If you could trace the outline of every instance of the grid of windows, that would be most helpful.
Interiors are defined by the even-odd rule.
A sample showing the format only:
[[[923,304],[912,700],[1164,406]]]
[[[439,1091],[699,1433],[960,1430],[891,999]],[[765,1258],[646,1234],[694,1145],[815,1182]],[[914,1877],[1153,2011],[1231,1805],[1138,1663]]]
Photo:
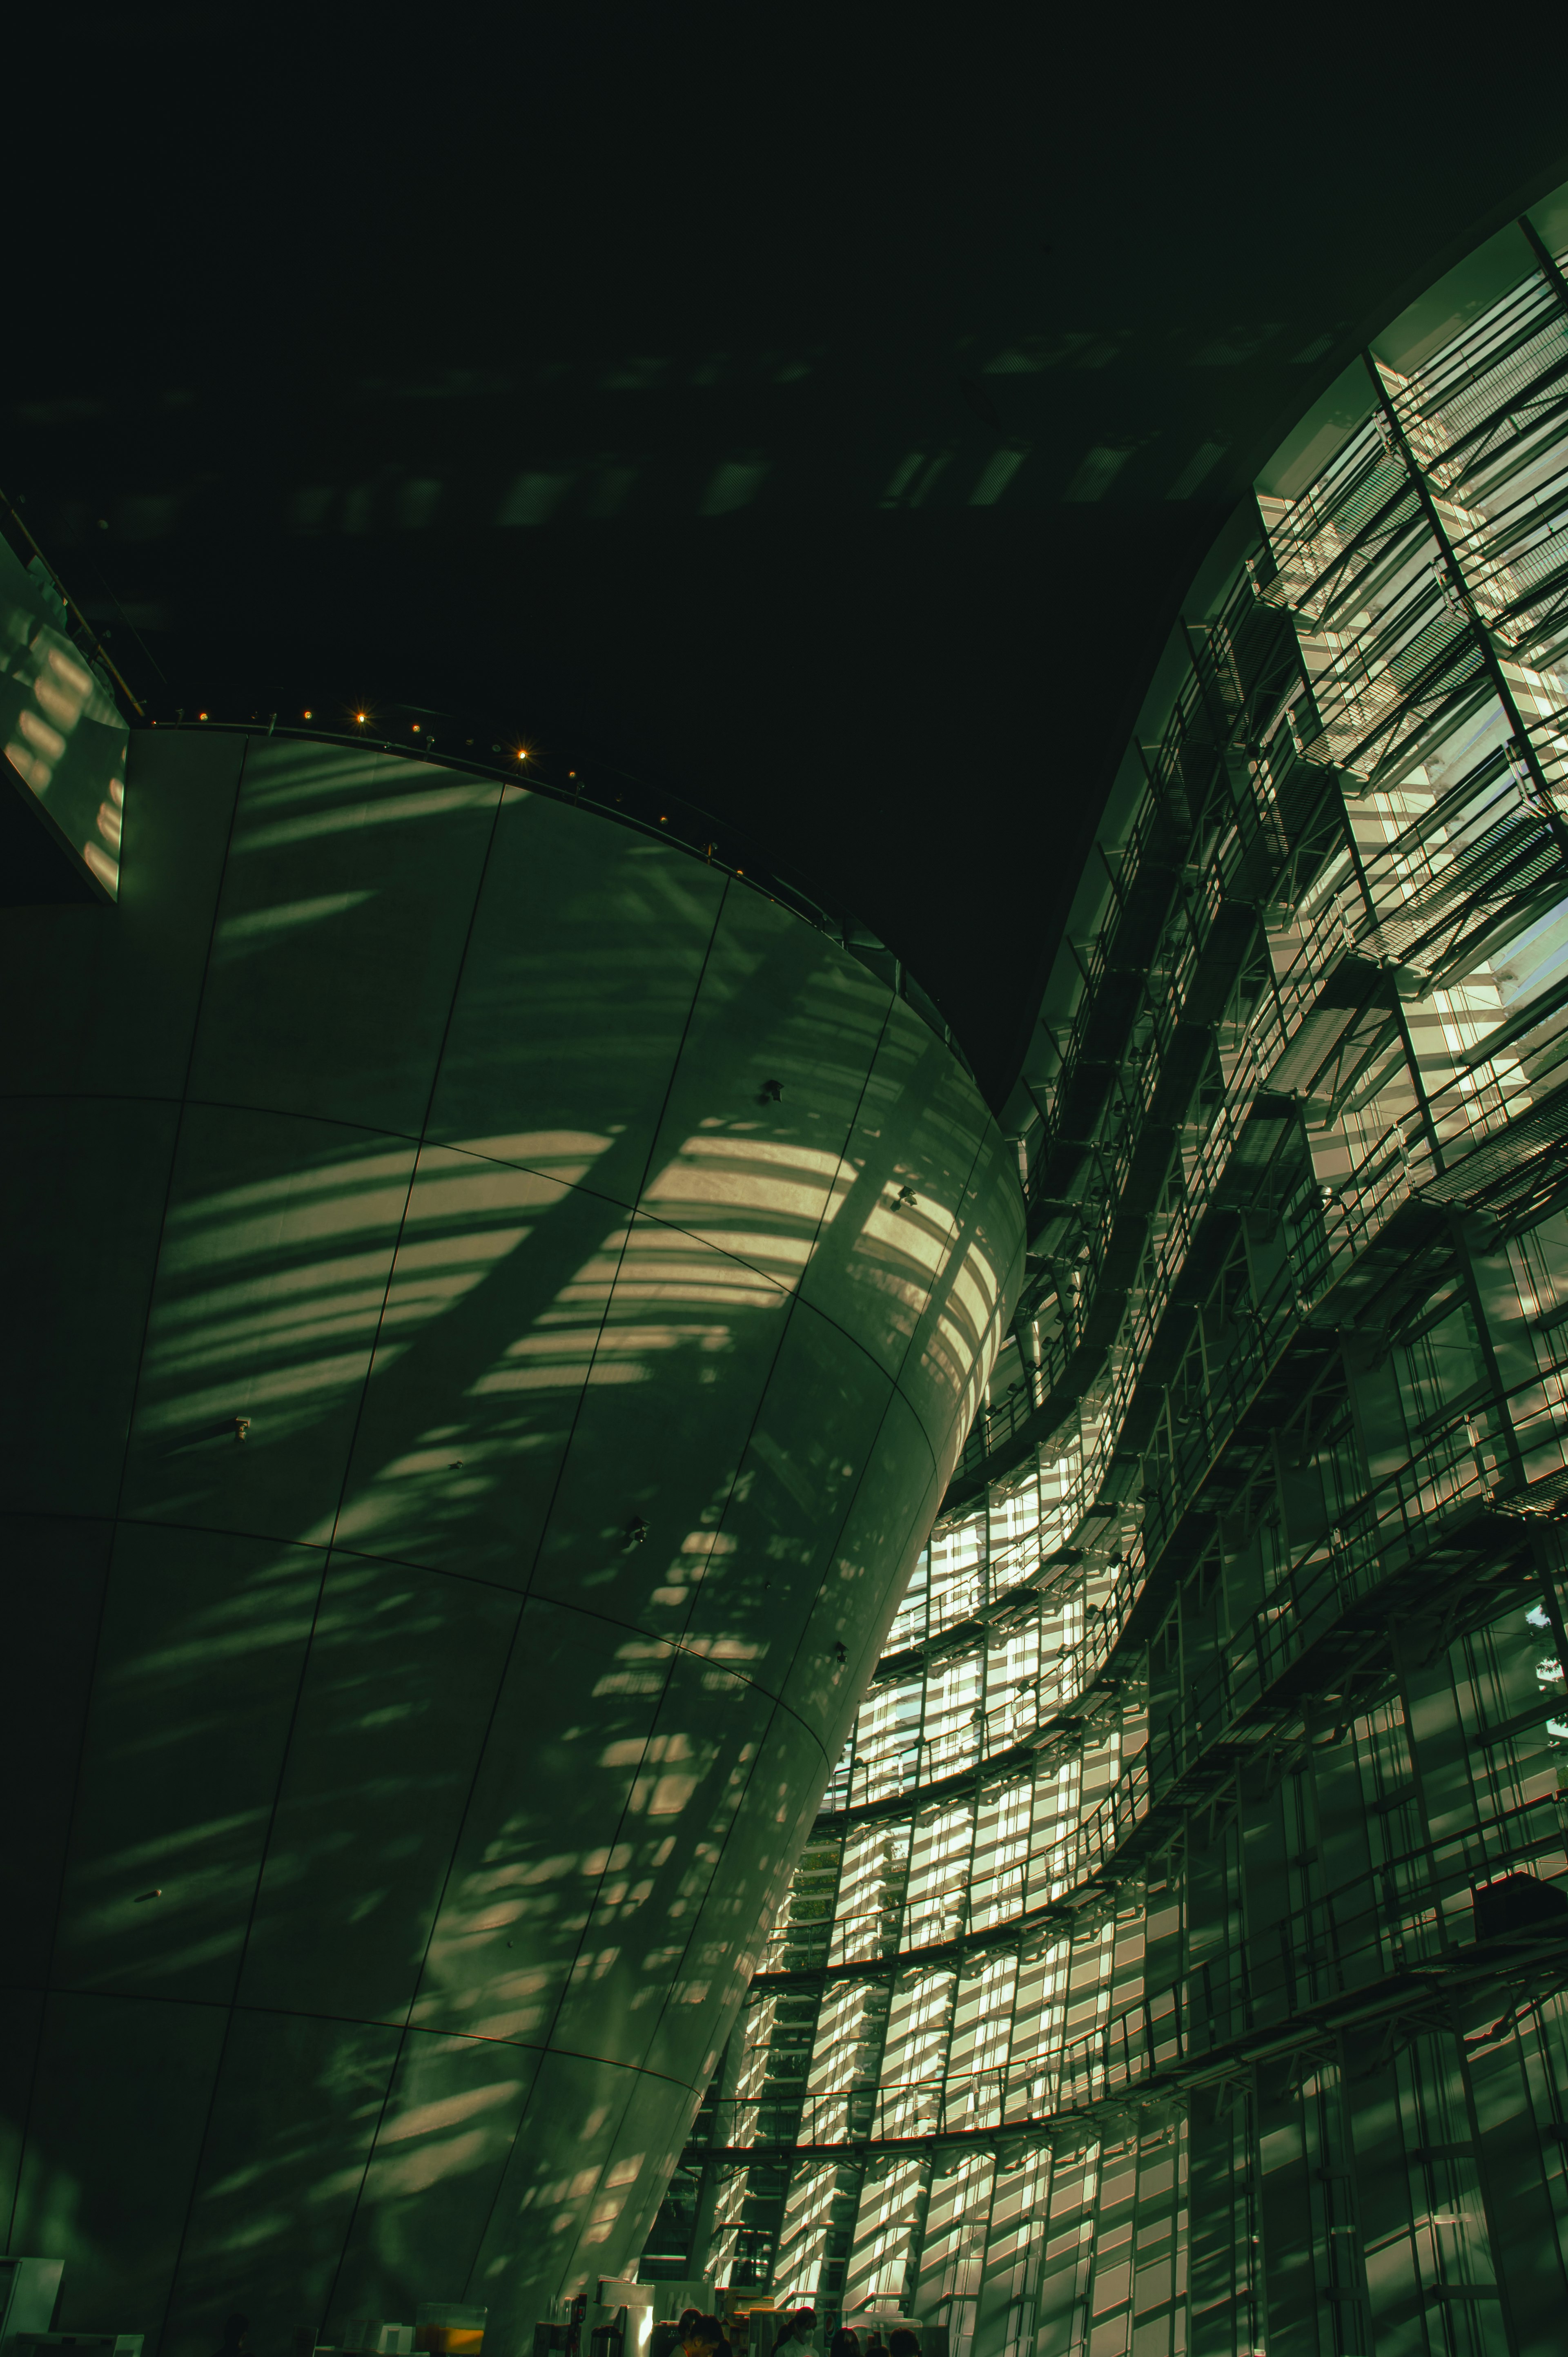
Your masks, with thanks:
[[[1526,221],[1516,285],[1441,347],[1397,367],[1367,355],[1363,419],[1296,496],[1262,498],[1257,544],[1191,637],[1191,666],[1112,849],[1103,922],[1080,944],[1030,1146],[1031,1275],[1004,1364],[901,1611],[645,2262],[826,2309],[912,2313],[955,2351],[1119,2357],[1180,2352],[1547,2352],[1568,2312],[1568,1878],[1563,1813],[1568,1455],[1568,282]]]

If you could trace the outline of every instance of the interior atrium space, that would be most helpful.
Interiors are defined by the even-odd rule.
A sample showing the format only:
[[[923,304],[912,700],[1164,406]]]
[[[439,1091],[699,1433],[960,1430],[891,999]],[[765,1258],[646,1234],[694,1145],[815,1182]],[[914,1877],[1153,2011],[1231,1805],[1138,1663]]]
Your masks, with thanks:
[[[1563,2357],[1568,2285],[1568,135],[1551,75],[1477,58],[1457,141],[1449,84],[1339,57],[1328,124],[1321,30],[1254,28],[1206,68],[1111,26],[835,35],[544,8],[504,31],[323,22],[306,49],[242,7],[220,27],[140,1],[83,23],[71,94],[16,134],[29,227],[0,404],[1,1586],[7,1636],[0,2029],[0,2357]],[[61,91],[27,35],[17,88]]]
[[[1568,1859],[1564,1853],[1568,1261],[1568,284],[1529,221],[1486,260],[1509,284],[1456,335],[1407,321],[1365,355],[1185,623],[1187,660],[1156,742],[1133,748],[1053,979],[1020,1137],[1029,1216],[1028,1271],[1009,1343],[871,1682],[650,2243],[649,2267],[766,2286],[779,2304],[910,2315],[974,2351],[1526,2350],[1557,2346],[1568,2308]]]

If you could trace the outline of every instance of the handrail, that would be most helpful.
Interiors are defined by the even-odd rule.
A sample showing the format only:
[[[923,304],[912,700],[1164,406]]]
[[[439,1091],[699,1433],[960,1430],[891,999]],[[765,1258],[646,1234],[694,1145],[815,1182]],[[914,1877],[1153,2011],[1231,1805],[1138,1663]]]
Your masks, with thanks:
[[[774,2141],[765,2129],[792,2122],[781,2141],[795,2147],[861,2146],[1039,2126],[1112,2097],[1179,2063],[1197,2061],[1249,2033],[1281,2031],[1311,2011],[1447,1967],[1483,1986],[1498,1975],[1542,1966],[1568,1978],[1568,1912],[1562,1931],[1476,1942],[1467,1911],[1476,1880],[1551,1860],[1556,1870],[1548,1882],[1568,1894],[1568,1860],[1562,1805],[1552,1796],[1525,1802],[1446,1836],[1370,1860],[1363,1871],[1294,1906],[1243,1943],[1200,1962],[1048,2055],[947,2078],[880,2084],[869,2079],[826,2090],[810,2086],[808,2071],[780,2072],[778,2053],[768,2054],[772,2088],[733,2099],[731,2153]]]
[[[1238,1721],[1354,1603],[1363,1601],[1422,1558],[1434,1538],[1484,1503],[1503,1502],[1520,1495],[1529,1483],[1568,1468],[1568,1349],[1562,1356],[1474,1410],[1455,1414],[1418,1453],[1374,1485],[1332,1525],[1326,1540],[1311,1542],[1294,1555],[1247,1624],[1206,1670],[1188,1679],[1180,1718],[1150,1740],[1153,1758],[1169,1745],[1173,1777],[1187,1766],[1191,1736],[1208,1747]],[[1509,1413],[1509,1403],[1529,1393],[1542,1394],[1522,1417]]]
[[[1288,1339],[1303,1322],[1303,1271],[1288,1262],[1278,1272],[1232,1361],[1236,1372],[1225,1392],[1208,1396],[1199,1423],[1183,1438],[1176,1476],[1165,1493],[1174,1502],[1156,1515],[1155,1500],[1146,1501],[1144,1524],[1117,1572],[1111,1591],[1089,1620],[1080,1640],[1057,1655],[1050,1687],[1050,1710],[1042,1709],[1034,1730],[1010,1734],[1010,1742],[1022,1741],[1071,1707],[1104,1673],[1142,1590],[1145,1566],[1159,1555],[1196,1488]],[[922,1789],[937,1780],[930,1762],[920,1760],[914,1780],[900,1790],[899,1797],[916,1808]],[[959,1761],[943,1757],[940,1770],[944,1777],[960,1765],[983,1770],[983,1755],[978,1750]],[[841,1806],[856,1806],[853,1784]],[[875,1796],[868,1791],[862,1794],[862,1804]],[[1043,1673],[1040,1690],[1044,1700],[1047,1682]]]
[[[853,1915],[797,1916],[781,1912],[769,1938],[768,1953],[780,1955],[815,1939],[843,1952],[808,1968],[764,1964],[757,1977],[763,1981],[779,1970],[793,1979],[801,1969],[840,1976],[874,1964],[907,1969],[923,1912],[934,1918],[930,1933],[918,1943],[930,1948],[981,1940],[999,1943],[1016,1937],[1029,1921],[1076,1910],[1073,1894],[1084,1892],[1125,1836],[1148,1813],[1152,1794],[1146,1760],[1142,1752],[1090,1812],[1018,1860],[965,1878],[959,1890],[929,1892],[916,1907],[905,1897],[895,1906],[867,1905]],[[1023,1878],[1023,1903],[1013,1915],[990,1914],[998,1899],[977,1898],[977,1886],[1011,1881]],[[945,1921],[939,1939],[934,1924],[938,1914]]]
[[[1235,1642],[1234,1691],[1216,1666],[1192,1692],[1209,1719],[1235,1717],[1296,1657],[1285,1642],[1292,1628],[1300,1633],[1302,1650],[1325,1619],[1325,1598],[1357,1601],[1376,1588],[1395,1540],[1411,1555],[1416,1538],[1434,1517],[1518,1493],[1530,1480],[1568,1466],[1568,1329],[1559,1351],[1482,1410],[1458,1409],[1402,1465],[1382,1475],[1340,1513],[1333,1542],[1306,1542],[1288,1559],[1251,1624],[1257,1675],[1244,1670],[1246,1644]],[[983,1779],[987,1762],[984,1734],[990,1720],[1007,1711],[1006,1749],[1048,1739],[1109,1670],[1142,1593],[1147,1567],[1162,1552],[1208,1468],[1230,1440],[1246,1407],[1303,1321],[1295,1295],[1297,1275],[1288,1263],[1281,1269],[1230,1361],[1234,1373],[1224,1392],[1208,1394],[1192,1429],[1184,1437],[1176,1476],[1163,1494],[1146,1501],[1144,1527],[1077,1642],[1064,1647],[1031,1689],[1037,1705],[1035,1721],[1019,1726],[1015,1702],[986,1715],[973,1745],[961,1756],[931,1754],[921,1745],[913,1781],[873,1796],[900,1802],[899,1814],[918,1811],[931,1784],[964,1770]],[[1500,1412],[1507,1429],[1491,1455],[1480,1423]],[[1546,1395],[1521,1418],[1509,1405],[1536,1392]],[[855,1806],[853,1783],[840,1807]],[[1155,1749],[1173,1739],[1168,1734],[1150,1738]]]

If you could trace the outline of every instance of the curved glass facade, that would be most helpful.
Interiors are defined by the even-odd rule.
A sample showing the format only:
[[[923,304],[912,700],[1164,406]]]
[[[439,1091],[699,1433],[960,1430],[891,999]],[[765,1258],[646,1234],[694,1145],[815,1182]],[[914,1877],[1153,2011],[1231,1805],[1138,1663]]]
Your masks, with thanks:
[[[1556,2351],[1568,2305],[1568,1876],[1563,1818],[1568,1452],[1568,282],[1530,221],[1423,307],[1369,353],[1260,499],[1251,545],[1187,619],[1180,675],[1156,740],[1132,755],[1101,863],[1048,994],[1027,1128],[1030,1269],[1014,1337],[971,1437],[652,2239],[644,2272],[723,2279],[841,2314],[913,2314],[932,2348],[1071,2357]]]
[[[973,1412],[1017,1286],[1024,1220],[1016,1162],[962,1066],[888,981],[769,896],[664,838],[452,766],[266,732],[158,729],[133,734],[119,905],[29,909],[5,933],[4,1291],[17,1338],[0,1426],[11,1759],[0,2161],[12,2250],[64,2260],[63,2329],[127,2330],[199,2352],[238,2309],[266,2349],[452,2299],[484,2309],[501,2347],[524,2345],[558,2293],[634,2261]]]

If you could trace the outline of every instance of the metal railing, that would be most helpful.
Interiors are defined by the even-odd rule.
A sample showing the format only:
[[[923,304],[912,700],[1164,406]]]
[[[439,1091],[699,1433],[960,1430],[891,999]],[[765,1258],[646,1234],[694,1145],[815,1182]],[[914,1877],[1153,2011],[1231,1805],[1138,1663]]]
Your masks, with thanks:
[[[1429,1555],[1434,1544],[1481,1507],[1518,1498],[1529,1485],[1568,1469],[1568,1352],[1500,1395],[1452,1417],[1418,1453],[1342,1512],[1326,1539],[1304,1546],[1286,1565],[1243,1631],[1226,1643],[1207,1669],[1187,1678],[1180,1715],[1168,1728],[1151,1734],[1151,1759],[1169,1780],[1187,1770],[1196,1756],[1238,1725],[1295,1662],[1353,1607],[1391,1585]]]
[[[1156,1800],[1240,1726],[1291,1666],[1353,1608],[1405,1575],[1479,1507],[1520,1498],[1531,1483],[1568,1469],[1568,1340],[1559,1352],[1493,1402],[1455,1413],[1404,1465],[1385,1475],[1342,1513],[1326,1540],[1307,1544],[1289,1559],[1244,1628],[1184,1689],[1181,1713],[1149,1730],[1147,1748],[1081,1822],[1027,1857],[1019,1915],[1060,1899],[1099,1875]],[[1110,1663],[1141,1589],[1140,1566],[1128,1563],[1077,1644],[1063,1649],[1030,1689],[1033,1723],[1011,1703],[976,1723],[975,1748],[956,1765],[984,1772],[983,1738],[993,1721],[1010,1749],[1055,1728]],[[867,1908],[852,1924],[836,1962],[851,1963],[909,1944],[907,1906]],[[1270,1321],[1260,1318],[1257,1345],[1227,1393],[1230,1431],[1269,1360]],[[1230,1432],[1208,1421],[1187,1443],[1187,1483],[1223,1448]],[[967,1891],[939,1935],[944,1942],[995,1927],[996,1918],[977,1928],[974,1894]],[[769,1943],[774,1956],[799,1943],[804,1924],[787,1914]],[[916,1807],[937,1777],[917,1775],[900,1794]],[[1287,1324],[1281,1285],[1275,1307],[1276,1336]],[[1155,1520],[1156,1543],[1173,1519]],[[835,1928],[828,1918],[821,1924],[824,1942]],[[940,1943],[933,1927],[922,1943]]]
[[[1473,1991],[1474,2030],[1482,2035],[1508,1997],[1508,1980],[1542,1964],[1560,1982],[1568,1978],[1568,1907],[1561,1928],[1477,1943],[1472,1909],[1475,1884],[1530,1867],[1568,1898],[1568,1861],[1563,1803],[1554,1795],[1525,1801],[1448,1835],[1374,1859],[1359,1873],[1273,1918],[1268,1924],[1060,2043],[1004,2065],[923,2081],[812,2088],[804,2064],[798,2083],[777,2071],[772,2087],[735,2102],[729,2133],[731,2158],[772,2143],[815,2148],[898,2143],[1036,2126],[1137,2091],[1140,2083],[1208,2059],[1252,2033],[1275,2031],[1337,2000],[1387,1996],[1423,1973],[1458,1964]]]

